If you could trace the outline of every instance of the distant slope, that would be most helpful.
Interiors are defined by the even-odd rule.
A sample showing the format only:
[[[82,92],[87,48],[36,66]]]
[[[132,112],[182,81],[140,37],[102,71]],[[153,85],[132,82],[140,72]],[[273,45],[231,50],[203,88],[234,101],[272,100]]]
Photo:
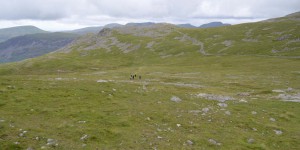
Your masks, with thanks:
[[[208,28],[219,27],[224,26],[228,26],[231,24],[224,24],[221,22],[209,22],[211,23],[204,24],[199,27],[200,28]]]
[[[28,34],[43,33],[47,33],[47,31],[42,30],[34,26],[20,26],[16,27],[6,28],[0,29],[0,42],[2,42],[11,38],[19,36]]]
[[[97,26],[99,27],[88,27],[74,30],[68,31],[65,32],[69,33],[80,34],[81,35],[89,33],[96,33],[100,31],[103,27],[101,26]]]
[[[112,24],[108,24],[104,26],[90,27],[83,28],[69,31],[65,31],[63,32],[78,34],[83,35],[89,33],[97,33],[104,28],[114,28],[123,26],[123,25],[115,23],[110,23]]]
[[[128,23],[124,26],[131,26],[140,27],[153,25],[156,23],[150,22],[143,22],[141,23]]]
[[[0,43],[0,63],[7,62],[17,61],[25,59],[30,58],[36,57],[53,51],[58,49],[68,44],[74,40],[78,35],[67,33],[40,33],[36,34],[33,34],[15,37],[8,40],[4,42]]]
[[[177,24],[178,27],[189,28],[195,28],[197,27],[190,24]]]

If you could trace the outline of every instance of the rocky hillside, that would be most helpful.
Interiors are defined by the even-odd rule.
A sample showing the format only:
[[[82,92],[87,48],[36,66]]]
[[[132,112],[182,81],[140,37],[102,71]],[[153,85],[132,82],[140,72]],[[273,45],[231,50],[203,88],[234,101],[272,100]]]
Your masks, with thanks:
[[[77,69],[95,68],[106,66],[122,66],[138,64],[139,65],[159,64],[172,63],[170,62],[179,63],[192,64],[196,60],[206,56],[222,56],[226,55],[239,56],[258,56],[275,57],[300,58],[300,31],[299,20],[289,17],[278,18],[281,21],[266,21],[214,28],[206,28],[202,29],[196,28],[181,28],[175,25],[169,24],[156,24],[148,23],[127,25],[117,28],[105,28],[96,34],[88,34],[79,38],[56,52],[37,59],[20,62],[21,64],[28,63],[33,64],[37,63],[44,70],[49,70],[49,63],[54,66],[50,68],[55,70],[58,65],[62,68]]]

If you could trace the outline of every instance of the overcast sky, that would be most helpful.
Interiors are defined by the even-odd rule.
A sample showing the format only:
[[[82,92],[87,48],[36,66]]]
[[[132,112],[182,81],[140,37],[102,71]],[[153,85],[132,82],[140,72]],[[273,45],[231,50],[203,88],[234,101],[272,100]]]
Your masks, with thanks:
[[[0,28],[3,28],[22,25],[33,25],[43,29],[52,31],[69,30],[89,26],[99,26],[111,23],[119,23],[124,24],[130,22],[166,22],[179,24],[180,23],[189,23],[198,26],[204,23],[215,21],[221,21],[225,23],[237,24],[238,23],[257,21],[270,18],[279,17],[295,12],[300,11],[300,0],[0,0]]]

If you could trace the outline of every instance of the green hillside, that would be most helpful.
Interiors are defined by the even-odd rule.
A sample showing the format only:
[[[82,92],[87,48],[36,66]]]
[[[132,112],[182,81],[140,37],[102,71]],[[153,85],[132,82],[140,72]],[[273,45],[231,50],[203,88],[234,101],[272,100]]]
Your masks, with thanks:
[[[105,28],[97,34],[88,34],[74,41],[60,50],[39,57],[18,62],[0,65],[0,144],[3,149],[185,149],[261,149],[265,150],[300,149],[300,133],[299,129],[300,119],[300,70],[299,19],[286,17],[261,22],[206,29],[180,28],[170,24],[158,24],[142,26],[128,26],[112,29]],[[137,75],[135,79],[130,79],[133,74]]]

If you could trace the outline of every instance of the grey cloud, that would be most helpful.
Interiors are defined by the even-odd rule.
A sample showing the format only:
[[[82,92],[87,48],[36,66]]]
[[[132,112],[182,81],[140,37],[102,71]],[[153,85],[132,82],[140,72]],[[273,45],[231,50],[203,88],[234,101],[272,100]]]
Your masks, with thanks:
[[[134,19],[162,20],[170,18],[181,19],[179,18],[192,19],[197,19],[201,18],[206,19],[222,18],[237,19],[262,18],[279,17],[299,10],[300,6],[300,0],[220,0],[125,0],[48,0],[0,0],[1,7],[0,12],[0,20],[17,20],[21,19],[42,20],[53,20],[70,19],[74,18],[79,19],[81,18],[87,20],[90,18],[102,18],[100,17],[127,19],[125,18]]]

